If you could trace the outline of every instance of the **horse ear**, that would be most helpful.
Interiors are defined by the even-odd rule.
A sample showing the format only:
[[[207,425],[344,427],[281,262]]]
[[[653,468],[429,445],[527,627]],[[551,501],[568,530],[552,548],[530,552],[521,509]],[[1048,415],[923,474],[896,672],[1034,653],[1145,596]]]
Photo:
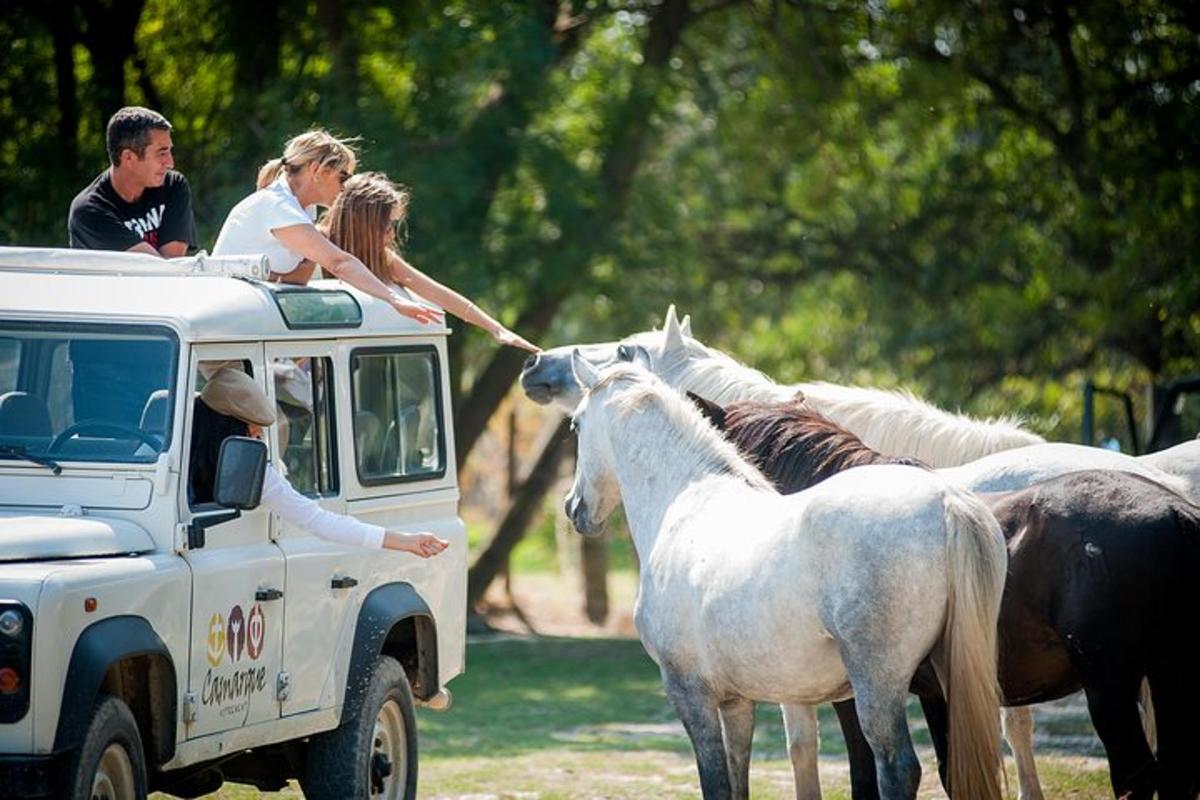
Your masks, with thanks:
[[[652,361],[648,351],[642,346],[633,344],[623,343],[618,346],[617,353],[618,360],[635,364],[649,371],[652,371]]]
[[[676,315],[673,303],[668,309],[664,326],[664,343],[663,352],[667,353],[677,349],[681,349],[685,347],[679,321]]]
[[[698,395],[690,391],[686,391],[687,396],[697,407],[700,411],[710,422],[717,430],[725,431],[726,416],[726,412],[725,408]]]
[[[691,327],[690,315],[685,315],[681,321],[680,328],[683,335],[690,338],[693,338]]]
[[[576,380],[584,390],[591,390],[599,380],[599,373],[592,364],[582,357],[578,349],[573,349],[571,357],[572,371]]]

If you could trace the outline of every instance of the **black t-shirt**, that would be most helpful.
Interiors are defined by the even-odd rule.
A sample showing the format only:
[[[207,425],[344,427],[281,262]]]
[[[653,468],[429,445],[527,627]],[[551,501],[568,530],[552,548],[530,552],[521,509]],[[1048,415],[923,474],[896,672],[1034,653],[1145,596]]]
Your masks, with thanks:
[[[69,243],[72,248],[125,251],[144,241],[155,248],[172,241],[185,241],[190,249],[195,247],[195,233],[190,189],[183,175],[174,171],[167,171],[163,186],[146,188],[135,203],[127,203],[112,187],[110,170],[106,170],[72,200],[68,220]]]

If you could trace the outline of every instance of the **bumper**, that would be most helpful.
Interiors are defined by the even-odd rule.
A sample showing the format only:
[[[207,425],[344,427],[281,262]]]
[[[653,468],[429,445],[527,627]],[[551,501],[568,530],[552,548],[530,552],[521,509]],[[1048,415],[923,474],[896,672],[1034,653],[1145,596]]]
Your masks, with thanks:
[[[6,800],[18,798],[37,798],[50,796],[52,789],[52,767],[55,760],[51,756],[14,756],[0,755],[0,800]]]

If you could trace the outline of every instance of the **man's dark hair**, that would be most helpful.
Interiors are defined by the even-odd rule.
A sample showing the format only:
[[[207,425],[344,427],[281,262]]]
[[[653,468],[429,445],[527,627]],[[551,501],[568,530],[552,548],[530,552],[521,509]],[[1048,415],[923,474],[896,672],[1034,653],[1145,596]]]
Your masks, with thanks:
[[[144,158],[146,149],[149,144],[152,130],[172,131],[172,127],[166,118],[157,112],[143,107],[132,106],[120,109],[109,120],[106,133],[106,144],[110,162],[114,166],[118,165],[121,151],[127,149],[133,150],[139,159]]]

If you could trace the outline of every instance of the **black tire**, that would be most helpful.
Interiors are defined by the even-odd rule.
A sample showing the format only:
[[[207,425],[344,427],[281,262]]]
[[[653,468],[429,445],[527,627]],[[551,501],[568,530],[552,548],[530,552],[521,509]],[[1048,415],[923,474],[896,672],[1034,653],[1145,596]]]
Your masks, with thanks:
[[[92,800],[97,797],[106,800],[145,800],[148,793],[145,760],[142,742],[136,722],[128,706],[120,699],[107,695],[101,695],[95,704],[82,745],[65,757],[58,796],[70,800]]]
[[[309,743],[305,778],[301,784],[306,800],[370,800],[375,797],[390,800],[412,800],[416,799],[418,751],[413,699],[407,677],[399,662],[387,656],[379,656],[373,664],[361,711],[355,718],[344,722],[335,730],[312,738]]]

